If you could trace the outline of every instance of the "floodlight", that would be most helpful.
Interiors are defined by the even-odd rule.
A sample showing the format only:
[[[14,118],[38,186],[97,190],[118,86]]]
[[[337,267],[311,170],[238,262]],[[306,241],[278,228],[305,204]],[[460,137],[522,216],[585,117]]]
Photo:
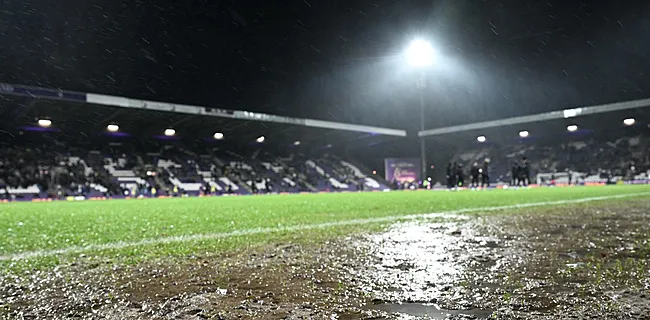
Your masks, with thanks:
[[[415,40],[411,43],[406,52],[406,57],[407,61],[411,66],[416,67],[424,67],[431,66],[434,62],[435,57],[435,53],[431,44],[427,41],[419,39],[420,40]]]
[[[486,141],[486,137],[484,136],[478,136],[477,139],[478,142],[482,143]]]
[[[520,130],[519,135],[521,138],[525,138],[529,136],[529,132],[527,131],[521,131]]]
[[[110,124],[107,126],[107,130],[110,132],[117,132],[119,130],[119,126],[115,124]]]
[[[224,134],[220,132],[218,132],[213,135],[214,139],[220,140],[224,138]]]
[[[169,128],[164,131],[165,136],[174,136],[176,132],[175,131],[174,129]]]
[[[263,143],[265,141],[265,137],[263,136],[261,136],[257,138],[256,141],[256,142],[261,143]]]
[[[576,125],[569,125],[568,127],[567,125],[567,130],[571,132],[574,132],[578,130],[578,126]]]
[[[52,123],[52,121],[48,119],[39,119],[38,122],[39,126],[44,127],[50,127]]]
[[[635,124],[635,119],[633,118],[626,118],[628,119],[624,119],[623,122],[625,125],[630,126]]]

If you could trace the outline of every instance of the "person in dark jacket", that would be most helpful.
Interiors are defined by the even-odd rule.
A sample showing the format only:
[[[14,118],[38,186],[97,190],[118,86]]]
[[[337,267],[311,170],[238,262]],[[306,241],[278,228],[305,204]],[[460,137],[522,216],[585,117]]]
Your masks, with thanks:
[[[518,162],[516,161],[515,160],[512,164],[511,169],[511,185],[514,186],[518,186],[519,184],[520,170],[520,166]]]
[[[522,157],[519,172],[520,170],[520,183],[523,183],[523,186],[528,186],[530,183],[530,166],[527,158],[526,157]]]
[[[490,183],[489,178],[489,164],[490,160],[489,159],[485,159],[481,169],[480,168],[481,178],[481,188],[485,188],[489,187]]]
[[[451,189],[452,188],[454,187],[454,178],[455,174],[453,164],[450,162],[449,162],[446,168],[446,176],[447,188]]]
[[[456,186],[459,187],[463,187],[464,185],[464,173],[463,169],[462,164],[458,164],[456,168],[457,168],[456,173]]]
[[[472,188],[476,188],[479,186],[479,182],[480,170],[478,164],[478,162],[474,162],[470,171],[471,180],[470,187]]]

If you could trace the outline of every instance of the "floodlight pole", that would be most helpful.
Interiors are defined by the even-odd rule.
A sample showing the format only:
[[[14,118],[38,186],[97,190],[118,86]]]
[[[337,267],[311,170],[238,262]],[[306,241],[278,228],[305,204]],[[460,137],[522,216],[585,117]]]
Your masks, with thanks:
[[[425,90],[427,86],[425,72],[421,71],[416,85],[418,89],[420,98],[420,131],[425,131],[425,105],[424,96]],[[426,149],[425,142],[425,138],[423,135],[420,139],[421,172],[422,176],[422,181],[426,181],[424,180],[427,179]]]

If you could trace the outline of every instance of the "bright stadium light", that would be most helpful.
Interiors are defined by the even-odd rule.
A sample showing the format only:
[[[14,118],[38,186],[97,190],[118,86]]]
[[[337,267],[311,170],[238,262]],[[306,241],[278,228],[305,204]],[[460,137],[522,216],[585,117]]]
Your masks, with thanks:
[[[300,145],[302,143],[299,141],[295,141],[293,144],[296,146]]]
[[[110,132],[117,132],[119,130],[119,126],[115,124],[111,124],[107,125],[107,130]]]
[[[425,99],[426,79],[425,68],[432,66],[435,62],[436,54],[430,42],[422,39],[415,39],[410,44],[404,53],[404,58],[409,65],[414,68],[420,69],[420,74],[416,83],[420,97],[420,115],[421,119],[420,124],[420,131],[425,131]],[[426,160],[426,148],[424,138],[420,138],[420,155],[421,171],[422,177],[427,177]]]
[[[263,136],[261,136],[257,138],[256,141],[256,142],[261,143],[263,143],[265,141],[265,137]]]
[[[628,119],[624,119],[623,122],[626,126],[630,126],[635,124],[635,119],[633,118],[626,118]]]
[[[567,125],[567,130],[570,132],[574,132],[578,130],[578,126],[576,125],[569,125],[568,127]]]
[[[174,129],[169,128],[164,131],[165,136],[174,136],[176,132],[175,131]]]
[[[39,119],[38,122],[39,126],[44,127],[50,127],[52,123],[52,121],[48,119]]]
[[[431,66],[434,62],[435,57],[435,53],[432,46],[430,42],[423,40],[419,39],[413,41],[407,49],[405,54],[408,64],[414,67],[426,67]]]
[[[525,131],[521,131],[520,130],[519,135],[521,138],[525,138],[529,136],[529,132],[524,130]]]
[[[486,137],[484,136],[478,136],[477,139],[478,142],[482,143],[486,141]]]
[[[213,135],[214,139],[219,140],[223,139],[224,138],[224,134],[220,132],[218,132]]]

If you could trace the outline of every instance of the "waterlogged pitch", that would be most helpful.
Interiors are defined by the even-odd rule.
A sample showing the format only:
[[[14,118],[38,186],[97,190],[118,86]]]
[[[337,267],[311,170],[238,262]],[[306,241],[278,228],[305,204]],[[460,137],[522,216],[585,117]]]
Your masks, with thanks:
[[[629,186],[546,188],[533,189],[443,192],[423,191],[287,195],[36,203],[11,203],[0,206],[0,318],[173,319],[524,319],[588,318],[617,319],[646,319],[650,311],[650,224],[650,185]]]

